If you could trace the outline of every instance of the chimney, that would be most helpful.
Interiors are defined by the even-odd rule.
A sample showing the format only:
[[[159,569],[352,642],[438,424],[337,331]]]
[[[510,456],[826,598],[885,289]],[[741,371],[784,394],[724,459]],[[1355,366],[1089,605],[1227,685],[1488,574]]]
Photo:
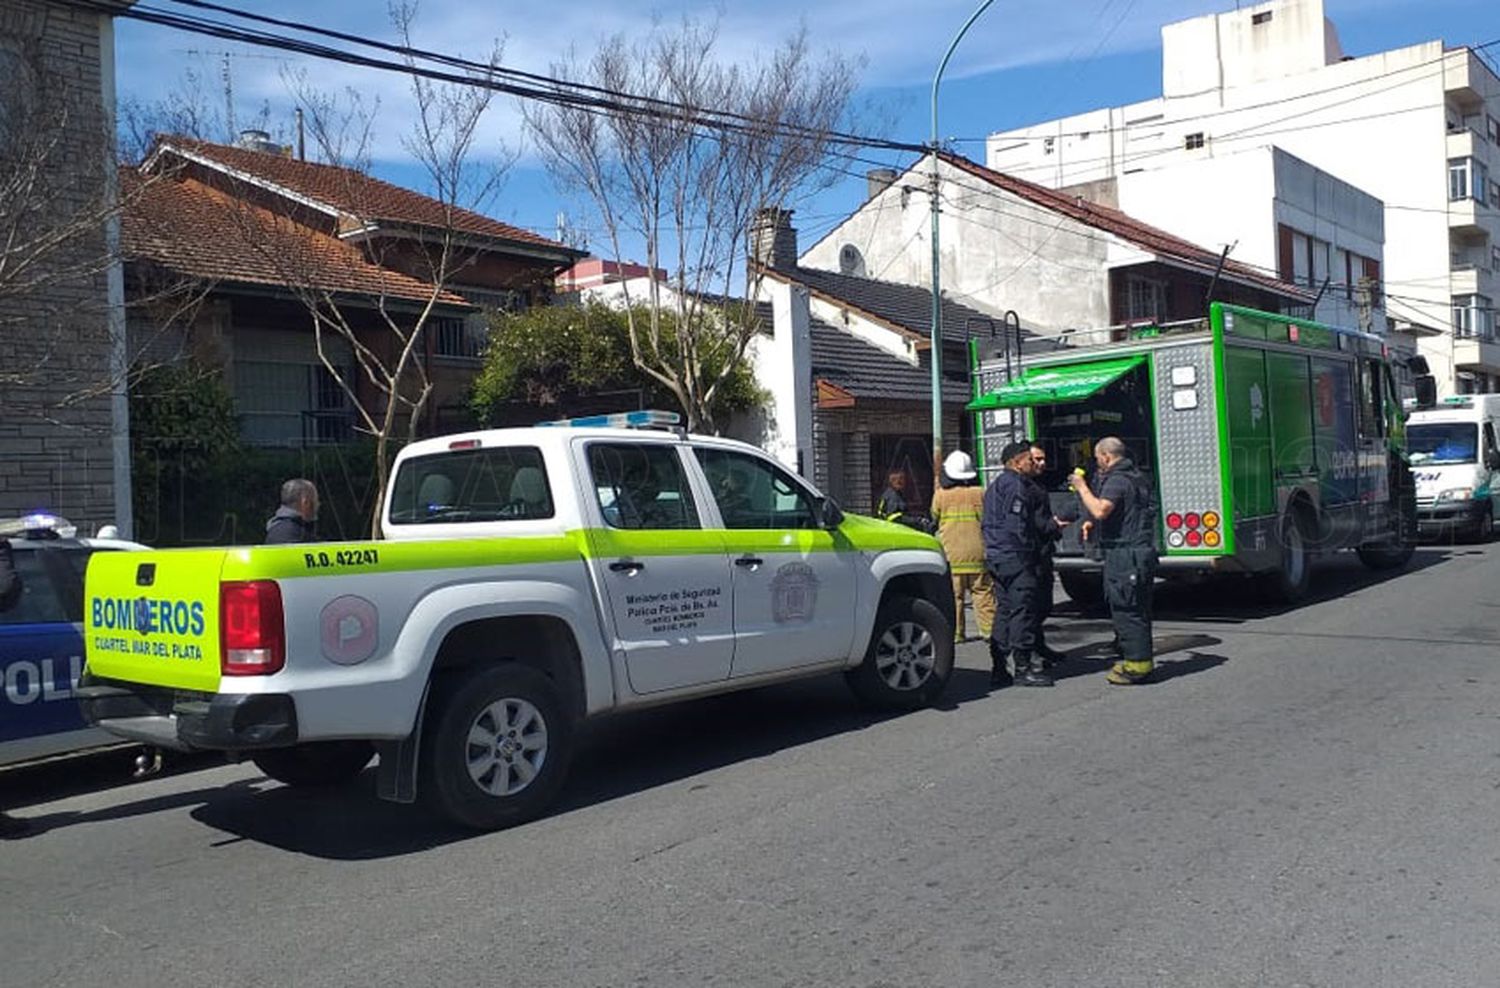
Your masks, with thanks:
[[[283,148],[272,140],[268,132],[256,129],[241,130],[235,146],[239,148],[275,154],[283,154]]]
[[[891,168],[874,168],[867,171],[867,201],[872,200],[892,185],[898,176],[898,172]]]
[[[749,246],[751,260],[766,267],[782,271],[790,271],[796,269],[798,258],[797,235],[791,223],[793,211],[774,207],[764,207],[757,210],[752,221]]]

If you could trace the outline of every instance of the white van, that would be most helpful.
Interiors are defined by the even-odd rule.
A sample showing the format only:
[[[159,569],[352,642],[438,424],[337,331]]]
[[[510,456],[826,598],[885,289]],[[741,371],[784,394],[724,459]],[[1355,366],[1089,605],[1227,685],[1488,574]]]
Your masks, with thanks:
[[[1497,503],[1500,493],[1500,394],[1455,395],[1445,399],[1435,407],[1414,412],[1407,421],[1406,431],[1417,494],[1419,534],[1425,537],[1453,537],[1461,534],[1483,542],[1492,537]]]

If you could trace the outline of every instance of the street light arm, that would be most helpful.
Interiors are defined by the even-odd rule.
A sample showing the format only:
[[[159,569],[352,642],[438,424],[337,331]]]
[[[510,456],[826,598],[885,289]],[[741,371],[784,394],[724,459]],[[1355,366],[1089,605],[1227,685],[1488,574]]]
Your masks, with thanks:
[[[931,145],[936,152],[939,141],[938,118],[938,96],[941,79],[950,60],[960,42],[970,28],[977,20],[992,4],[995,0],[983,0],[962,26],[953,39],[940,62],[933,80],[931,98]]]
[[[940,62],[933,79],[931,99],[931,137],[932,171],[930,197],[932,264],[931,269],[931,289],[932,299],[930,343],[933,461],[935,471],[940,471],[943,453],[942,350],[942,329],[939,237],[940,233],[938,93],[943,73],[959,43],[976,20],[990,7],[994,0],[982,0],[954,37]]]

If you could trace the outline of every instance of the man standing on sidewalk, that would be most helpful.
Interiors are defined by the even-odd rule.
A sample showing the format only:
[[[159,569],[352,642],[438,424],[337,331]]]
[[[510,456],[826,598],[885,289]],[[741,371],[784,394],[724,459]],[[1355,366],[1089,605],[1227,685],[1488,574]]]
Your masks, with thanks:
[[[954,451],[944,460],[942,482],[932,501],[931,512],[943,550],[950,566],[956,610],[955,641],[966,641],[965,614],[965,593],[971,597],[980,636],[990,638],[995,615],[995,603],[991,579],[985,567],[985,547],[981,525],[984,491],[974,483],[977,476],[972,460],[966,452]]]
[[[1040,563],[1038,574],[1035,616],[1036,625],[1034,651],[1048,663],[1053,663],[1063,660],[1066,656],[1047,645],[1044,637],[1046,620],[1051,616],[1054,602],[1054,561],[1060,529],[1050,536],[1043,538],[1039,549]],[[1040,490],[1045,503],[1050,506],[1050,498],[1042,479],[1047,469],[1047,457],[1045,449],[1039,443],[1033,442],[1031,448],[1034,470],[1034,481]],[[1075,516],[1058,514],[1060,520],[1076,520]]]

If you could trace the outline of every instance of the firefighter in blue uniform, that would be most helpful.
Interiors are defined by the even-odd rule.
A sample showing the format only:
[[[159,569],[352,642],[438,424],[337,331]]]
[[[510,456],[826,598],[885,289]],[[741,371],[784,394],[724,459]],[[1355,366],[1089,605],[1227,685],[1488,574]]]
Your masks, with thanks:
[[[1146,683],[1154,670],[1151,607],[1158,558],[1155,527],[1156,501],[1150,484],[1129,457],[1124,443],[1116,437],[1105,437],[1095,445],[1094,454],[1099,468],[1092,491],[1084,477],[1076,473],[1068,478],[1088,519],[1086,526],[1098,525],[1104,558],[1103,575],[1104,592],[1119,643],[1120,658],[1107,675],[1107,681],[1118,686]]]
[[[992,576],[997,612],[991,635],[992,687],[1004,687],[1014,682],[1023,686],[1042,687],[1053,686],[1053,679],[1046,673],[1042,657],[1035,653],[1037,590],[1043,544],[1055,536],[1060,525],[1050,512],[1045,493],[1033,480],[1036,470],[1029,442],[1012,442],[1001,451],[1004,468],[985,493],[982,524],[987,566]],[[1007,658],[1014,664],[1014,676],[1007,667]]]

